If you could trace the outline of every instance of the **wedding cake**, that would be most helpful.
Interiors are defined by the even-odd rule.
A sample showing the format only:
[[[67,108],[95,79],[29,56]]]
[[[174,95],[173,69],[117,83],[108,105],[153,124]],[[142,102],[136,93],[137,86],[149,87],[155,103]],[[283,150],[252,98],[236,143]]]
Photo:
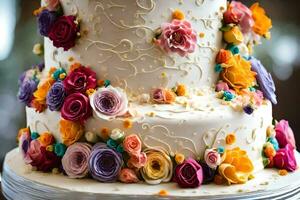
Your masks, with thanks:
[[[26,106],[27,128],[21,129],[18,135],[19,149],[25,164],[19,167],[31,166],[30,171],[37,171],[57,173],[79,182],[88,179],[93,179],[104,184],[119,182],[126,184],[141,182],[144,188],[166,182],[175,182],[180,188],[197,188],[203,184],[215,184],[219,185],[242,184],[254,178],[256,173],[267,167],[278,168],[281,175],[297,170],[295,154],[296,145],[292,130],[286,120],[272,121],[272,104],[276,104],[275,86],[271,76],[259,60],[253,56],[253,48],[263,39],[270,39],[272,23],[263,8],[257,2],[249,8],[237,1],[215,0],[59,0],[43,0],[41,8],[34,11],[37,21],[39,33],[44,37],[44,44],[35,44],[34,53],[44,56],[44,63],[35,66],[22,74],[19,80],[20,89],[18,97]],[[161,195],[168,193],[161,190]]]

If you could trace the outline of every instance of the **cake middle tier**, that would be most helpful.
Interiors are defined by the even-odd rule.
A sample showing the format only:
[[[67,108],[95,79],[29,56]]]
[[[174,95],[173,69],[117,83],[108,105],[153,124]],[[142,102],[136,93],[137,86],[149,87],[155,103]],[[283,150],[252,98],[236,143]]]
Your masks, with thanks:
[[[184,104],[160,105],[141,104],[132,102],[129,106],[136,116],[131,118],[118,118],[109,121],[93,117],[87,120],[85,124],[85,132],[105,140],[115,128],[122,131],[126,134],[137,134],[141,139],[144,147],[150,148],[154,148],[158,147],[163,148],[172,155],[178,153],[198,159],[203,158],[205,149],[210,148],[220,148],[229,149],[238,147],[246,151],[254,165],[256,170],[263,169],[262,154],[263,146],[266,140],[266,135],[267,129],[272,123],[272,108],[271,103],[267,102],[259,108],[251,115],[235,111],[227,105],[223,105],[213,96],[201,96],[189,100],[190,107],[186,107]],[[42,113],[37,113],[31,108],[27,108],[27,123],[31,130],[39,133],[48,132],[52,133],[58,141],[62,141],[60,130],[60,123],[61,117],[60,112],[52,112],[48,110]],[[228,144],[227,135],[234,135],[235,140]]]
[[[222,44],[222,34],[219,30],[222,24],[222,14],[226,7],[226,0],[190,0],[186,1],[174,0],[101,0],[91,0],[87,1],[77,0],[61,0],[61,2],[65,15],[77,15],[80,22],[81,37],[77,41],[76,45],[68,51],[64,51],[60,48],[55,48],[49,39],[45,38],[45,61],[47,72],[52,66],[56,67],[60,66],[68,70],[71,63],[78,62],[86,66],[90,66],[97,74],[99,79],[107,79],[111,81],[113,85],[122,87],[130,94],[148,93],[153,87],[174,87],[178,82],[196,88],[209,87],[215,83],[218,75],[214,72],[215,60],[216,55]],[[184,14],[184,19],[180,20],[189,22],[196,35],[197,39],[195,51],[185,56],[174,53],[166,52],[153,41],[162,25],[166,23],[171,24],[174,17],[174,11]]]

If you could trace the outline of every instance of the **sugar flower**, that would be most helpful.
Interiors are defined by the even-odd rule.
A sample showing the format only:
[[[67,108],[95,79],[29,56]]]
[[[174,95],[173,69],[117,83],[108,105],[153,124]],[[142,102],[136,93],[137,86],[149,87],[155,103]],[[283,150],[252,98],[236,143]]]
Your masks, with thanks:
[[[65,98],[64,103],[61,109],[61,114],[62,118],[63,118],[70,121],[84,123],[92,114],[92,110],[90,106],[89,99],[88,97],[81,93],[77,93],[79,92],[75,93],[74,93]]]
[[[58,48],[62,47],[65,51],[66,51],[75,46],[75,41],[78,36],[79,31],[79,27],[78,22],[74,22],[76,21],[76,17],[74,16],[60,16],[54,23],[51,27],[48,36],[53,43],[54,46]]]
[[[228,43],[236,45],[241,44],[244,40],[244,39],[243,35],[238,26],[235,26],[233,27],[229,30],[224,32],[223,36],[225,41]]]
[[[131,155],[130,159],[128,160],[127,165],[130,168],[135,169],[139,169],[143,167],[144,167],[147,162],[147,155],[143,152],[140,153],[136,155]]]
[[[37,89],[34,93],[34,95],[33,93],[35,99],[33,100],[37,101],[35,102],[41,105],[46,105],[46,98],[48,93],[52,86],[55,82],[52,78],[50,78],[44,81],[45,82],[40,83]]]
[[[203,180],[203,173],[201,165],[199,163],[192,159],[187,159],[185,162],[177,166],[175,170],[175,175],[174,179],[176,183],[177,182],[180,187],[185,188],[194,188],[198,187],[202,184]]]
[[[60,4],[59,0],[44,0],[45,4],[47,8],[48,9],[52,11],[57,10],[60,5]]]
[[[217,150],[215,149],[206,149],[204,155],[204,159],[206,163],[210,168],[215,169],[221,164],[221,157]]]
[[[269,32],[272,27],[272,22],[270,18],[268,17],[267,16],[265,10],[261,7],[260,7],[259,3],[256,3],[251,6],[251,7],[252,14],[254,21],[253,31],[257,34],[261,36],[266,36]]]
[[[158,88],[154,90],[153,89],[152,95],[152,99],[155,103],[162,104],[170,104],[174,102],[175,100],[176,95],[175,94],[173,91],[162,88]]]
[[[86,93],[87,90],[91,89],[95,89],[97,85],[96,74],[95,72],[90,69],[79,64],[79,65],[76,69],[72,70],[64,80],[63,83],[67,94],[76,93],[74,92]]]
[[[122,169],[119,176],[119,180],[124,183],[135,183],[139,182],[139,180],[134,170],[126,168]]]
[[[130,155],[139,155],[141,152],[142,147],[142,143],[140,139],[136,134],[134,134],[126,136],[123,142],[123,147],[126,152]]]
[[[232,1],[229,5],[226,12],[224,14],[224,22],[227,24],[232,24],[230,23],[236,24],[240,26],[243,33],[247,33],[252,30],[253,24],[254,26],[254,21],[252,17],[252,13],[250,9],[246,6],[240,2],[236,1]]]
[[[62,165],[65,172],[70,178],[83,178],[87,176],[89,171],[88,164],[88,160],[91,153],[91,148],[93,147],[87,143],[74,143],[74,144],[68,147],[67,150],[62,159]]]
[[[280,120],[275,126],[276,138],[279,144],[280,149],[281,148],[283,148],[288,144],[290,144],[295,150],[296,148],[296,144],[294,135],[293,131],[289,125],[289,122],[285,120]]]
[[[37,89],[37,85],[36,81],[29,79],[30,80],[25,80],[21,85],[19,89],[18,96],[19,101],[26,104],[28,106],[30,106],[30,104],[33,99],[33,94],[36,90]]]
[[[58,17],[56,12],[47,10],[48,9],[44,9],[38,16],[38,23],[39,31],[42,36],[46,36],[47,37],[49,33],[52,26],[57,19]]]
[[[72,144],[76,142],[82,137],[84,132],[84,128],[81,124],[70,121],[65,120],[61,120],[59,124],[60,126],[60,132],[62,141],[66,146],[70,146]]]
[[[177,53],[181,56],[185,56],[189,54],[194,52],[196,47],[197,41],[197,35],[196,31],[192,29],[190,22],[184,20],[180,20],[174,19],[171,23],[167,23],[163,24],[161,28],[162,32],[160,36],[156,41],[157,44],[164,50],[168,53],[171,52]]]
[[[102,182],[113,182],[117,181],[118,178],[121,171],[121,168],[123,164],[122,155],[114,150],[109,148],[103,143],[97,143],[92,149],[91,156],[90,154],[89,161],[89,167],[90,173],[94,179],[99,181]]]
[[[147,157],[147,161],[144,167],[141,168],[140,171],[143,178],[148,184],[158,184],[162,182],[168,182],[171,180],[173,173],[173,164],[171,159],[169,155],[164,150],[157,148],[153,149],[146,149],[145,152]]]
[[[273,104],[277,104],[277,101],[275,92],[276,90],[274,82],[270,73],[267,72],[265,68],[260,61],[253,57],[250,60],[252,68],[252,71],[256,72],[256,78],[261,90],[266,98],[272,102]]]
[[[276,153],[276,154],[273,159],[274,166],[277,168],[281,169],[285,169],[289,171],[295,171],[297,168],[297,162],[295,157],[294,148],[292,145],[288,144],[283,148],[279,149]]]
[[[66,95],[64,87],[62,83],[63,82],[57,82],[55,83],[54,83],[49,92],[47,95],[46,103],[47,103],[48,108],[52,111],[58,111],[60,110],[62,106]]]
[[[20,129],[19,132],[18,137],[19,135],[18,141],[19,139],[19,149],[22,154],[23,157],[26,164],[27,162],[27,164],[31,161],[28,161],[27,156],[27,152],[29,148],[31,140],[31,136],[29,128],[23,128],[25,129]]]
[[[126,114],[128,110],[128,101],[127,96],[124,91],[120,88],[115,88],[111,86],[106,87],[108,88],[100,88],[90,96],[90,100],[91,108],[92,106],[94,112],[94,116],[99,118],[100,119],[110,120],[116,117],[122,116]]]

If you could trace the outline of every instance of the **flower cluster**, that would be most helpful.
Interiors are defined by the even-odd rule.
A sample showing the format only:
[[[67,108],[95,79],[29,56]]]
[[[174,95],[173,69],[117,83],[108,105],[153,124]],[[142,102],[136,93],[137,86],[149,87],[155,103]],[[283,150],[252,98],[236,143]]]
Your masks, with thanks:
[[[66,146],[61,143],[56,143],[54,138],[52,134],[46,132],[41,134],[35,133],[37,132],[33,132],[28,128],[24,128],[19,131],[18,138],[19,144],[19,148],[22,153],[25,163],[30,165],[36,168],[37,170],[45,172],[50,172],[54,169],[60,167],[61,162],[61,158],[64,154],[66,150]]]
[[[281,170],[282,169],[289,171],[295,171],[297,168],[297,162],[295,156],[294,150],[296,149],[294,134],[292,130],[289,125],[288,121],[282,120],[276,123],[275,128],[272,126],[269,127],[267,131],[267,141],[264,146],[263,150],[264,162],[264,166],[269,167],[275,167]]]
[[[159,28],[157,32],[154,40],[155,44],[159,46],[163,50],[167,53],[176,53],[181,56],[183,57],[195,51],[197,43],[197,33],[192,27],[191,23],[185,20],[184,19],[184,14],[183,12],[179,10],[175,10],[172,15],[172,19],[173,18],[171,22],[162,24],[161,28]]]
[[[41,35],[47,37],[52,41],[54,46],[58,48],[62,47],[66,51],[75,46],[75,42],[78,36],[80,35],[79,31],[79,23],[75,16],[67,16],[63,15],[62,9],[59,0],[45,0],[45,6],[38,9],[35,13],[38,19],[38,23],[39,31]]]

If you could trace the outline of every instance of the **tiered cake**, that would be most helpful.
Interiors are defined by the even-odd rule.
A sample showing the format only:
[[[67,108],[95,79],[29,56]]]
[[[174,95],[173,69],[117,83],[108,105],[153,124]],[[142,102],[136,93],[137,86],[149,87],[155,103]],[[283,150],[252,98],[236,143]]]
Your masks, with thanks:
[[[28,128],[21,129],[19,135],[20,149],[27,164],[40,171],[63,173],[71,178],[81,178],[90,177],[101,182],[116,182],[133,183],[144,181],[150,184],[173,181],[183,188],[197,188],[203,183],[229,184],[244,183],[253,178],[253,174],[267,166],[280,168],[282,173],[295,170],[297,166],[294,154],[295,142],[292,131],[285,120],[272,124],[272,103],[276,104],[275,86],[271,76],[259,61],[252,56],[252,47],[259,42],[262,37],[270,38],[271,21],[258,3],[249,8],[238,2],[233,1],[229,5],[226,0],[86,0],[44,0],[41,8],[35,11],[41,35],[45,36],[44,49],[45,65],[39,65],[23,74],[20,79],[19,99],[27,105],[26,111]],[[42,54],[42,45],[35,45],[34,53]]]

